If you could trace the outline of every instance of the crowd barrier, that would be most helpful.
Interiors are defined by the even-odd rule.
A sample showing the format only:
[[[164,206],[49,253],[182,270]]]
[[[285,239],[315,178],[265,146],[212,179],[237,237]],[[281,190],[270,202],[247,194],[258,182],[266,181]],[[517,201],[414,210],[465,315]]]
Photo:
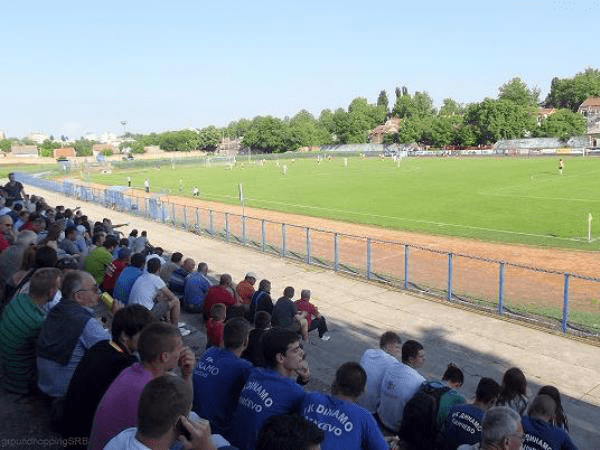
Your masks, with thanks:
[[[477,307],[499,315],[514,317],[567,333],[594,338],[600,337],[600,279],[573,273],[566,273],[470,255],[437,250],[405,242],[390,241],[271,221],[258,217],[247,216],[179,203],[163,201],[160,194],[148,194],[128,195],[122,187],[100,189],[77,184],[72,181],[54,182],[19,172],[15,177],[23,183],[149,219],[197,234],[207,236],[343,273],[395,286],[410,291],[420,292],[441,297],[451,302]]]

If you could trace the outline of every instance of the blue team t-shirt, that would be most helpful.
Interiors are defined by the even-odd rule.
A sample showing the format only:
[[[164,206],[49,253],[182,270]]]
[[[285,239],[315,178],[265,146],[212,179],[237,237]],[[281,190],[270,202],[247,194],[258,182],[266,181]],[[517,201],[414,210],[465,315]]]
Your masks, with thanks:
[[[552,425],[542,420],[523,415],[522,420],[522,424],[525,435],[525,439],[522,448],[534,450],[577,450],[577,449],[567,432],[560,428]]]
[[[113,297],[123,303],[128,304],[129,300],[129,296],[134,283],[137,279],[142,273],[141,269],[131,266],[126,266],[122,271],[117,280],[113,289]]]
[[[237,406],[240,392],[248,377],[252,366],[247,360],[239,358],[228,350],[216,347],[210,347],[200,358],[193,373],[193,384],[194,396],[192,409],[201,417],[209,421],[213,433],[222,435],[227,438],[231,435],[229,428],[233,414]]]
[[[345,449],[387,450],[388,446],[372,415],[367,410],[356,404],[342,400],[330,395],[318,393],[306,394],[302,407],[301,414],[307,419],[314,423],[325,432],[325,438],[321,446],[322,450]]]
[[[481,422],[485,411],[471,404],[462,404],[452,407],[445,420],[442,428],[443,448],[448,449],[455,449],[460,445],[466,444],[473,445],[480,441],[482,427]]]
[[[299,413],[305,394],[304,390],[294,381],[281,375],[275,371],[270,369],[253,368],[248,379],[241,392],[232,424],[232,431],[231,440],[232,444],[242,450],[254,450],[258,434],[265,421],[271,416],[295,413]]]

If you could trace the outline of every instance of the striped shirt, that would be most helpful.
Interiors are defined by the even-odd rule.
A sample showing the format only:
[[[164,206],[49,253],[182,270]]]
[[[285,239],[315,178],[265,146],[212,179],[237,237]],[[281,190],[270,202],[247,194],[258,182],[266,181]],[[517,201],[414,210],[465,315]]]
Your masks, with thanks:
[[[3,371],[3,376],[1,380],[2,386],[8,391],[21,394],[26,394],[35,386],[36,374],[36,342],[44,317],[42,310],[34,303],[27,294],[20,294],[7,305],[0,323],[0,359]]]

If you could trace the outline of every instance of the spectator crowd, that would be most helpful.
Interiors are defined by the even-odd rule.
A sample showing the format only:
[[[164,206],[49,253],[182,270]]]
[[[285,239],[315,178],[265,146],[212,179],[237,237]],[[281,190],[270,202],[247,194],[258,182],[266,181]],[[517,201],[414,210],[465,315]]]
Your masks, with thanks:
[[[209,277],[209,265],[177,251],[168,254],[150,244],[147,233],[133,229],[126,238],[118,229],[130,224],[113,224],[108,217],[93,223],[79,207],[49,206],[42,197],[28,196],[13,175],[0,191],[0,360],[2,388],[11,393],[41,398],[50,410],[55,429],[80,448],[101,449],[235,448],[242,449],[462,449],[575,449],[558,389],[546,385],[530,398],[524,373],[518,367],[508,369],[500,381],[483,376],[471,396],[460,393],[465,378],[461,369],[450,362],[440,379],[428,380],[419,372],[426,362],[425,347],[414,339],[403,342],[394,330],[381,334],[379,348],[365,350],[359,362],[345,362],[337,370],[329,392],[309,392],[304,388],[311,376],[306,354],[315,340],[329,341],[328,322],[311,299],[311,290],[288,286],[274,302],[269,281],[250,271],[236,284],[229,273]],[[183,343],[192,330],[182,320],[181,311],[202,316],[207,338],[207,348],[198,356]]]

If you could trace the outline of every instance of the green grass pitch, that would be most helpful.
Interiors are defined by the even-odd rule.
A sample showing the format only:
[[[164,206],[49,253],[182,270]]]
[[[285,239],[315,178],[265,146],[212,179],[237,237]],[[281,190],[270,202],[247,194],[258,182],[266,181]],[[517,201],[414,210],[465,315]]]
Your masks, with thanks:
[[[158,167],[116,170],[111,174],[93,174],[90,181],[113,185],[126,185],[126,176],[131,176],[133,186],[142,189],[145,178],[149,179],[152,192],[167,191],[179,195],[179,179],[183,181],[183,195],[191,197],[193,187],[198,186],[202,199],[238,204],[238,184],[242,182],[247,206],[282,211],[431,234],[465,237],[486,241],[593,250],[600,250],[600,158],[565,158],[564,176],[558,174],[558,158],[404,158],[397,164],[392,160],[349,158],[345,168],[343,156],[317,163],[316,159],[266,161],[264,166],[255,161],[240,159],[235,167],[190,165],[172,167],[166,160]],[[592,241],[588,242],[588,214],[592,215]],[[287,175],[283,174],[283,165],[287,165]]]

